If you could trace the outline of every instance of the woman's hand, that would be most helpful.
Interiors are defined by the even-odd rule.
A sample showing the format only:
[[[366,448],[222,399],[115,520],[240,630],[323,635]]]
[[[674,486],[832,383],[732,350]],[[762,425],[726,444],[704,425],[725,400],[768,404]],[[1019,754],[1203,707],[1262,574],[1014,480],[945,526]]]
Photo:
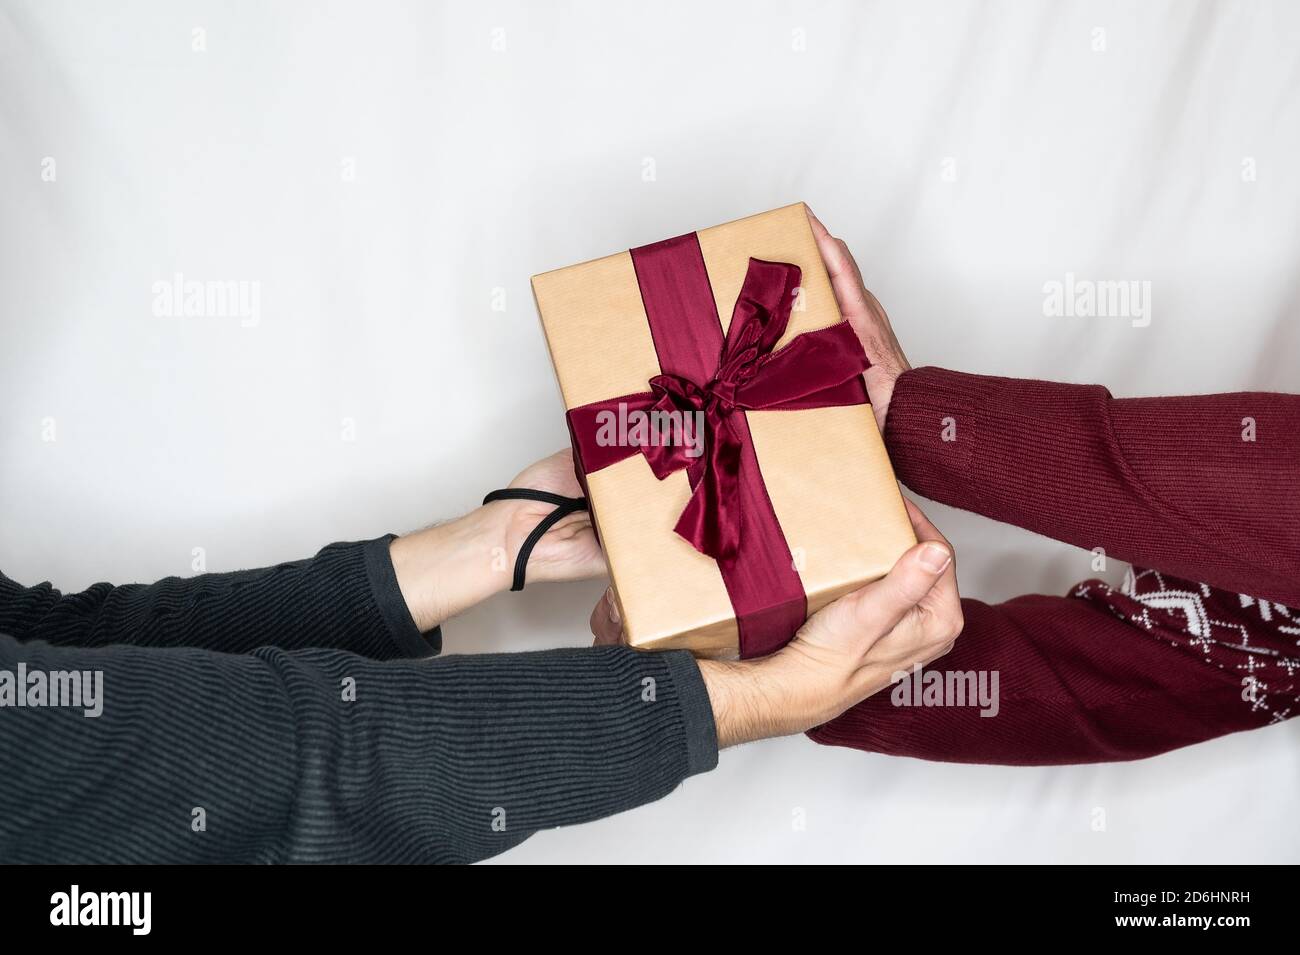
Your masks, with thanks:
[[[885,310],[876,297],[866,288],[857,264],[844,241],[833,237],[811,210],[807,210],[810,222],[830,278],[840,311],[856,332],[871,364],[864,377],[879,429],[883,433],[889,404],[896,379],[911,367],[903,353]]]
[[[951,546],[915,505],[906,503],[919,543],[901,557],[887,576],[835,601],[808,619],[790,644],[766,658],[738,662],[702,661],[698,663],[709,692],[720,746],[806,731],[831,719],[890,684],[894,674],[947,654],[964,625]],[[608,591],[592,613],[592,627],[598,645],[620,642],[621,624]]]
[[[534,548],[528,563],[527,581],[564,581],[603,576],[607,573],[604,558],[594,533],[589,513],[583,510],[565,517],[546,533]],[[571,497],[584,496],[576,478],[571,450],[565,449],[535,463],[524,470],[510,484],[510,488],[529,488]],[[554,510],[554,505],[528,501],[505,501],[486,505],[490,508],[502,505],[509,510],[505,547],[511,569],[520,547],[539,522]]]
[[[526,538],[555,507],[542,502],[505,500],[479,507],[463,517],[397,538],[390,546],[390,555],[401,593],[419,630],[427,631],[490,596],[511,586],[516,558]],[[579,512],[562,519],[542,537],[533,550],[527,565],[528,582],[574,580],[605,575],[606,567],[587,512]],[[571,452],[566,449],[542,460],[523,470],[509,486],[547,491],[567,497],[582,496],[574,473]]]

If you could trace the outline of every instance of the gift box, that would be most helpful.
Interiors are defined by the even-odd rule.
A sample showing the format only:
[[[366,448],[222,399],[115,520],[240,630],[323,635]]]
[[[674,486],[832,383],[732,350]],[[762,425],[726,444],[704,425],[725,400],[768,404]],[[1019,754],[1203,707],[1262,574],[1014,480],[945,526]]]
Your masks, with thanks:
[[[642,649],[684,648],[709,657],[765,655],[787,643],[807,616],[838,597],[882,576],[915,540],[860,374],[869,366],[856,337],[839,312],[804,206],[798,204],[532,277],[532,285],[567,414],[578,476],[586,491],[629,644]]]

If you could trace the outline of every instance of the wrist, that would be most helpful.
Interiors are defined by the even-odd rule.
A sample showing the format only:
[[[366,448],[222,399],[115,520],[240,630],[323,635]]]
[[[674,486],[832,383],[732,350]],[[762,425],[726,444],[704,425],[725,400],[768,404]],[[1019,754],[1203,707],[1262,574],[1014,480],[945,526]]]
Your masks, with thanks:
[[[849,654],[797,636],[792,642],[767,659],[774,677],[785,690],[790,721],[795,725],[794,732],[804,732],[831,720],[889,684],[890,671],[856,654]]]
[[[871,366],[865,374],[872,409],[877,421],[878,428],[883,435],[897,380],[903,370],[884,364]]]
[[[803,732],[834,718],[858,700],[854,692],[860,676],[859,670],[838,654],[826,652],[821,648],[808,645],[797,638],[769,658],[774,674],[786,690],[791,720],[797,723],[796,732]]]
[[[505,542],[511,502],[495,502],[476,509],[460,518],[397,538],[390,544],[390,555],[400,590],[415,623],[423,633],[510,586],[512,565],[506,552]]]
[[[798,653],[788,653],[788,648],[768,657],[751,661],[698,661],[712,705],[720,748],[761,739],[801,733],[833,717],[846,708],[848,704],[835,708],[848,694],[849,680],[828,679],[826,671],[817,672],[813,664]]]

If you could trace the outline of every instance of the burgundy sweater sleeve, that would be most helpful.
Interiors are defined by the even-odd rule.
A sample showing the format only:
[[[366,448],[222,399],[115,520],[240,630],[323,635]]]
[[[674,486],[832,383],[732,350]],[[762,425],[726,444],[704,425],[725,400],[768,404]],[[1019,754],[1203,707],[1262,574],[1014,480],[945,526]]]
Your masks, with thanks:
[[[885,439],[900,481],[919,494],[1088,549],[1103,547],[1109,556],[1230,590],[1300,607],[1300,395],[1255,392],[1158,398],[1114,399],[1104,387],[972,375],[935,368],[919,368],[900,376],[889,407]]]

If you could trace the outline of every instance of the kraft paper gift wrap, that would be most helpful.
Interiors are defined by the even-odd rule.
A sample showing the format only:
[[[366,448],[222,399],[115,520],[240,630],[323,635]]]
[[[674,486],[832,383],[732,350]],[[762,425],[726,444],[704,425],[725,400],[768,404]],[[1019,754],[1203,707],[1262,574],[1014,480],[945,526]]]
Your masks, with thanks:
[[[702,263],[696,284],[670,294],[705,299],[690,305],[692,324],[677,323],[677,338],[698,336],[705,346],[726,333],[751,268],[787,263],[800,271],[787,326],[774,346],[778,352],[801,334],[821,330],[833,336],[842,320],[802,202],[678,238],[534,276],[532,285],[566,409],[571,411],[621,396],[650,392],[649,381],[661,375],[664,346],[691,348],[692,341],[667,342],[662,327],[653,332],[646,308],[655,282],[646,254],[674,242]],[[805,605],[786,609],[777,637],[766,636],[761,653],[789,639],[800,620],[840,596],[884,575],[915,540],[871,407],[865,403],[821,407],[732,411],[744,417],[765,496],[779,533],[762,547],[761,557],[803,589]],[[755,655],[755,643],[737,621],[737,611],[719,563],[674,531],[693,494],[686,468],[657,477],[646,452],[582,473],[629,645],[644,649],[685,648],[703,656]],[[680,278],[669,269],[668,285]],[[718,325],[711,338],[705,324]]]

